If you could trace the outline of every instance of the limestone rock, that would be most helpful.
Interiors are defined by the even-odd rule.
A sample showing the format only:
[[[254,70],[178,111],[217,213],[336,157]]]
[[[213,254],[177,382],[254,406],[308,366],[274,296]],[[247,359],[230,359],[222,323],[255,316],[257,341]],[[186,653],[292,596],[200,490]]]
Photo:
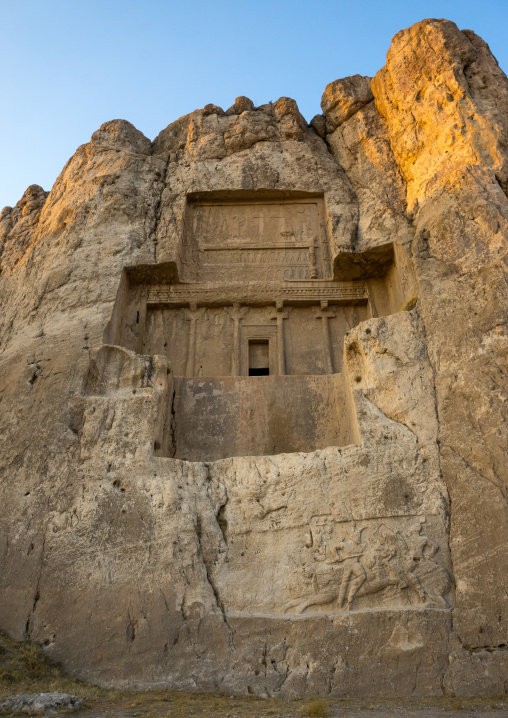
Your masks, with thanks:
[[[373,96],[370,85],[372,78],[358,75],[349,77],[337,80],[327,85],[321,99],[321,106],[327,125],[327,131],[332,132],[360,109],[373,100]]]
[[[323,115],[318,114],[313,117],[310,123],[311,126],[322,139],[325,139],[326,133],[326,121]]]
[[[61,708],[67,711],[80,708],[84,705],[85,701],[75,696],[58,692],[51,693],[27,694],[20,694],[2,699],[0,703],[0,713],[26,713],[30,715],[57,715],[57,710]]]
[[[387,236],[391,236],[403,245],[412,240],[412,233],[406,214],[406,188],[392,153],[387,125],[372,103],[365,106],[343,123],[326,138],[331,151],[344,169],[353,187],[358,201],[359,217],[357,244],[359,248],[364,249],[377,243],[384,243]]]
[[[303,140],[306,134],[307,125],[303,117],[299,112],[296,102],[290,98],[281,97],[274,103],[272,108],[273,114],[280,126],[280,131],[284,139]]]
[[[25,192],[22,198],[14,208],[7,207],[2,210],[0,217],[0,271],[4,276],[13,271],[14,267],[22,260],[30,242],[32,234],[38,223],[43,206],[49,193],[44,191],[39,185],[31,185]]]
[[[506,161],[506,116],[502,111],[508,97],[508,83],[484,43],[447,21],[427,20],[395,36],[386,66],[373,81],[376,104],[387,120],[391,142],[401,173],[406,178],[414,229],[413,256],[419,283],[419,307],[426,327],[428,353],[435,372],[437,409],[440,423],[441,467],[455,509],[452,513],[450,541],[458,592],[453,624],[465,648],[494,650],[505,642],[506,596],[498,588],[506,571],[507,514],[506,491],[506,405],[503,398],[506,381],[502,357],[506,355],[506,273],[501,258],[506,251],[508,234],[508,208],[504,185]],[[481,548],[482,559],[471,559],[470,542]],[[436,287],[442,300],[436,301]]]
[[[221,159],[227,156],[247,149],[259,142],[275,141],[279,142],[286,139],[305,140],[307,133],[307,126],[294,100],[287,98],[281,98],[261,111],[256,111],[253,104],[248,98],[240,97],[235,104],[225,113],[211,112],[208,105],[204,110],[198,110],[177,120],[160,133],[153,144],[155,154],[162,155],[169,151],[170,162],[178,162],[186,155],[193,161]]]
[[[265,112],[266,114],[271,115],[273,114],[273,103],[271,102],[269,103],[263,104],[256,108],[259,111]]]
[[[151,142],[123,119],[106,123],[70,158],[49,194],[35,186],[0,216],[0,626],[18,638],[29,637],[76,676],[107,686],[217,691],[268,696],[440,696],[443,690],[462,696],[506,691],[506,364],[507,350],[505,259],[508,225],[506,186],[506,80],[482,39],[444,20],[426,20],[395,36],[384,67],[372,82],[360,76],[334,81],[325,90],[322,112],[308,126],[290,97],[256,108],[243,96],[226,112],[210,104],[171,123]]]
[[[227,115],[239,115],[246,111],[252,111],[255,109],[252,101],[248,98],[244,96],[239,96],[241,97],[236,98],[234,103],[226,112]]]
[[[464,167],[492,169],[506,187],[507,163],[505,151],[507,136],[506,96],[508,92],[508,82],[490,53],[479,43],[473,44],[466,33],[461,33],[453,22],[440,20],[427,20],[397,34],[387,55],[387,64],[375,77],[372,85],[378,110],[388,121],[395,156],[408,185],[408,205],[411,212],[416,203],[454,177],[458,180]],[[432,71],[433,83],[428,82],[425,67]],[[489,76],[487,84],[483,76]],[[395,97],[400,104],[395,106]]]
[[[223,109],[213,104],[207,104],[204,108],[204,115],[217,114],[215,115],[224,116],[224,113],[225,114]]]

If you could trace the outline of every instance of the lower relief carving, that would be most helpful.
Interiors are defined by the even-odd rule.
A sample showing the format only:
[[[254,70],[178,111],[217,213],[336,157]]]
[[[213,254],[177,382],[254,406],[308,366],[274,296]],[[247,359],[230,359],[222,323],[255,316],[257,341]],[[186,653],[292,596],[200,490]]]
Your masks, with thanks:
[[[312,607],[327,606],[329,610],[350,611],[362,606],[361,598],[376,597],[385,605],[425,605],[437,608],[451,608],[446,596],[452,588],[451,578],[446,568],[437,562],[436,555],[439,551],[439,544],[424,533],[425,518],[418,518],[407,521],[402,530],[393,527],[388,523],[368,522],[366,526],[358,527],[353,524],[338,524],[323,518],[314,519],[310,528],[307,543],[310,558],[300,569],[301,578],[312,587],[312,595],[297,598],[284,606],[284,612],[302,613]],[[373,607],[370,601],[363,601],[368,607]]]
[[[242,589],[240,584],[234,589],[234,577],[231,573],[224,589],[229,610],[256,613],[263,611],[288,615],[299,614],[351,612],[365,610],[409,608],[451,609],[453,582],[446,564],[448,557],[446,542],[441,522],[434,517],[429,518],[440,538],[440,544],[431,534],[426,518],[419,516],[393,517],[352,522],[336,522],[330,515],[312,518],[301,544],[285,561],[272,558],[280,567],[283,562],[286,568],[284,583],[274,587],[266,573],[266,588],[272,599],[266,601],[257,593],[249,602],[247,585],[241,600],[238,594]],[[283,542],[289,547],[292,541]],[[231,593],[237,593],[237,601]]]

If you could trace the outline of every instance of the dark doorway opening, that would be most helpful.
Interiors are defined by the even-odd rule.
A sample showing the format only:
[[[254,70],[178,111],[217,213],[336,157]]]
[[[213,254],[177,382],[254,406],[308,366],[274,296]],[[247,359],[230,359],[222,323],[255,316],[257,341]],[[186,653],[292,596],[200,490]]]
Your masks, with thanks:
[[[269,344],[268,340],[261,340],[257,339],[249,341],[249,376],[265,376],[269,375]]]

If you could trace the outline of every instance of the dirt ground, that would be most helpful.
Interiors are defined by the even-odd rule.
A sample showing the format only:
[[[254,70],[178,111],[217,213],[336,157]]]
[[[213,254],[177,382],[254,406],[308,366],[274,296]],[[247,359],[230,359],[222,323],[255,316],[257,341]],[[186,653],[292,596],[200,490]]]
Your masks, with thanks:
[[[88,718],[169,718],[175,716],[183,718],[266,718],[301,718],[306,716],[320,718],[387,718],[403,716],[409,718],[449,718],[455,714],[465,718],[480,718],[480,716],[508,716],[508,703],[501,699],[484,699],[477,701],[440,700],[415,702],[394,700],[388,701],[353,701],[313,700],[284,702],[270,699],[242,699],[205,695],[175,695],[151,699],[151,694],[147,693],[139,702],[134,698],[130,705],[122,705],[123,701],[98,704],[79,713]]]
[[[388,718],[392,716],[412,718],[449,718],[457,713],[462,718],[478,718],[482,716],[508,716],[508,702],[498,699],[493,699],[478,701],[455,701],[451,700],[410,702],[406,701],[371,701],[356,702],[352,701],[314,700],[284,702],[270,699],[239,699],[215,696],[176,696],[152,700],[147,693],[140,705],[127,707],[113,702],[96,706],[90,710],[80,711],[80,715],[90,718],[169,718],[174,716],[189,718],[207,717],[220,718],[301,718],[306,716],[320,718]]]

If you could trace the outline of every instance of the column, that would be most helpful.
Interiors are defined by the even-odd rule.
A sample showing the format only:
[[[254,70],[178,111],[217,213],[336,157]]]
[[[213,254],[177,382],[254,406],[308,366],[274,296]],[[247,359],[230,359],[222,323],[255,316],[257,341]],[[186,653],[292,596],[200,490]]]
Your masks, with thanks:
[[[333,372],[333,356],[328,323],[329,319],[335,316],[335,312],[328,309],[328,301],[320,301],[321,309],[316,311],[315,315],[317,319],[321,319],[322,324],[324,359],[325,368],[327,373],[332,374]]]
[[[192,303],[189,305],[188,320],[190,321],[189,336],[188,351],[186,369],[186,377],[194,377],[195,375],[196,340],[196,323],[198,318],[197,307],[197,303]]]
[[[317,262],[316,257],[316,249],[313,243],[309,247],[309,252],[310,274],[310,279],[314,279],[318,278]]]
[[[231,312],[231,316],[233,320],[233,337],[232,360],[232,376],[241,376],[241,365],[240,326],[241,320],[246,313],[247,309],[246,307],[242,307],[240,303],[234,303]]]
[[[284,327],[283,321],[288,318],[289,313],[283,309],[283,301],[276,301],[276,309],[275,313],[271,315],[271,319],[276,320],[277,322],[277,352],[278,350],[277,359],[278,375],[286,375],[285,356],[285,350]]]

